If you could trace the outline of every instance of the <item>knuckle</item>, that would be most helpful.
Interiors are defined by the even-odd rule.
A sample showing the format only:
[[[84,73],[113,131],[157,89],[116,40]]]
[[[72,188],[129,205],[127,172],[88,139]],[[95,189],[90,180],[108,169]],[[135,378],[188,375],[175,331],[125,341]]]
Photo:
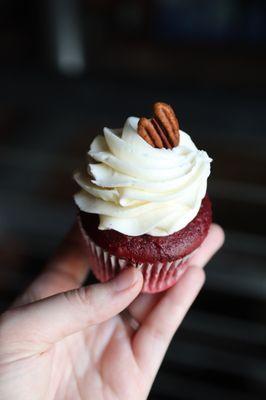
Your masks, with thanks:
[[[149,330],[149,335],[151,338],[155,343],[164,344],[169,342],[173,336],[176,331],[176,330],[180,323],[179,319],[175,318],[177,319],[168,320],[167,322],[165,319],[163,324],[157,324],[159,323],[152,324],[149,326],[147,326],[148,332]]]
[[[66,301],[78,318],[86,319],[89,324],[94,320],[95,316],[95,308],[93,302],[92,290],[85,287],[81,287],[81,288],[66,292],[64,294],[65,301]]]
[[[72,290],[67,292],[64,292],[63,294],[65,299],[72,307],[81,306],[88,306],[89,301],[89,297],[88,292],[84,287],[80,287],[82,288]]]
[[[168,331],[164,328],[166,327],[158,326],[149,326],[151,327],[147,327],[149,331],[149,335],[154,342],[160,342],[158,343],[165,342],[166,336],[166,332]]]
[[[89,326],[92,322],[94,318],[93,307],[90,300],[90,296],[88,292],[85,288],[81,287],[81,288],[70,291],[64,293],[64,299],[67,303],[67,305],[70,309],[69,312],[73,314],[77,319],[82,320],[86,322]]]

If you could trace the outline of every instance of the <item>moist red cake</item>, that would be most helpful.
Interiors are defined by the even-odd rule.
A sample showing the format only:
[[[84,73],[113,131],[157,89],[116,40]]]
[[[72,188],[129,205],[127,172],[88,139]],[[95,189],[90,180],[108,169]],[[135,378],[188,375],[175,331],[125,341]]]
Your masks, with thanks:
[[[163,262],[176,260],[184,257],[193,252],[202,243],[208,232],[212,217],[211,204],[207,194],[202,201],[200,209],[196,217],[184,228],[179,231],[167,236],[151,236],[146,234],[138,236],[129,236],[114,230],[98,230],[99,220],[98,215],[80,212],[81,221],[83,228],[87,234],[96,244],[116,257],[126,259],[133,263],[140,262],[150,262],[159,261]]]
[[[164,290],[176,283],[180,276],[188,266],[187,259],[201,244],[207,235],[212,219],[211,203],[207,194],[202,201],[200,209],[195,218],[185,227],[179,231],[167,236],[158,237],[145,234],[138,236],[128,236],[114,230],[98,230],[99,220],[98,215],[79,212],[79,221],[83,234],[89,245],[89,251],[91,267],[96,277],[103,282],[112,279],[119,270],[132,265],[141,268],[144,276],[144,284],[143,291],[151,293]]]

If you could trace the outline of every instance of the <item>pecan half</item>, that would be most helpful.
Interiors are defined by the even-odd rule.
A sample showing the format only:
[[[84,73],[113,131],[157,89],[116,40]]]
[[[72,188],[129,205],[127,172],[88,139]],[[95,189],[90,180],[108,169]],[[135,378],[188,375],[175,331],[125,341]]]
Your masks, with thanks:
[[[165,103],[160,102],[156,102],[153,107],[154,111],[154,117],[160,127],[173,147],[177,146],[179,143],[179,124],[174,112],[171,106]]]
[[[154,147],[161,148],[165,147],[164,146],[161,137],[153,123],[153,120],[143,117],[139,119],[138,128],[138,134],[149,144]]]
[[[160,102],[156,102],[153,107],[154,115],[152,119],[140,118],[138,125],[138,134],[149,144],[154,147],[161,148],[173,148],[179,144],[179,126],[178,121],[173,110],[170,105]]]

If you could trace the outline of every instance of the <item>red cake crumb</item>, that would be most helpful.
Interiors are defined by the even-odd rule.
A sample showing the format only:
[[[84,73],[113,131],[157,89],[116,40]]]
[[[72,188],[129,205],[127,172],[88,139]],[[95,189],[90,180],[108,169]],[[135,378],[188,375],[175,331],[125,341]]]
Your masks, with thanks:
[[[209,227],[212,221],[212,216],[211,203],[207,195],[206,195],[201,204],[200,210],[194,219],[185,227],[181,230],[168,236],[153,236],[146,234],[138,236],[129,236],[113,230],[98,230],[99,220],[98,215],[81,212],[79,214],[83,228],[89,237],[99,246],[111,254],[124,259],[134,262],[150,262],[159,261],[163,262],[176,260],[184,257],[194,251],[203,241],[208,233]]]

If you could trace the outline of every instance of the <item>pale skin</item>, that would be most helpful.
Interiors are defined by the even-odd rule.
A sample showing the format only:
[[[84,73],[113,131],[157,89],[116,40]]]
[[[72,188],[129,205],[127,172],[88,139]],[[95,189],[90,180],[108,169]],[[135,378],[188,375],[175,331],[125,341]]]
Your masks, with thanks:
[[[102,400],[142,400],[146,399],[169,344],[173,336],[204,283],[205,277],[203,267],[222,245],[224,238],[222,229],[216,225],[212,225],[208,235],[201,247],[191,259],[190,266],[175,286],[163,293],[154,295],[140,294],[142,286],[142,273],[131,267],[109,283],[86,286],[82,285],[88,273],[88,268],[84,245],[76,227],[69,234],[59,252],[29,288],[1,318],[0,323],[0,400]],[[139,330],[134,330],[119,313],[126,308],[140,324]]]

